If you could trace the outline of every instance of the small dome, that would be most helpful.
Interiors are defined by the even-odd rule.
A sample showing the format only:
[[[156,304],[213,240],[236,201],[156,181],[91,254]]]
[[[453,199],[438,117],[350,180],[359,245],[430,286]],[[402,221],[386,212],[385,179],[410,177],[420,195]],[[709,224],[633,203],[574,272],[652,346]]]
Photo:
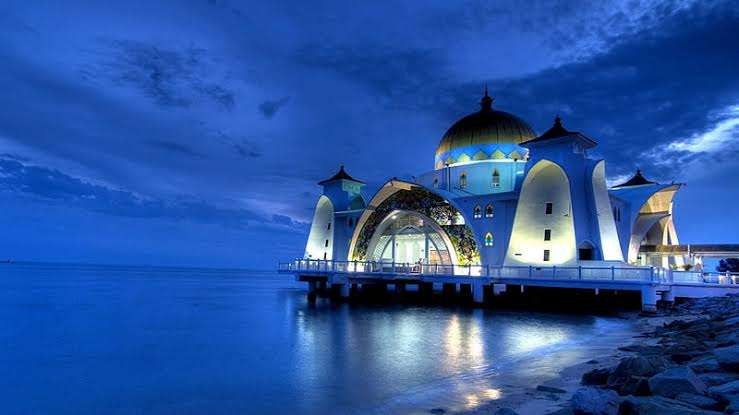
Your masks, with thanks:
[[[436,164],[439,169],[439,163],[445,163],[452,159],[452,164],[458,161],[461,155],[466,155],[465,160],[497,158],[494,153],[498,150],[508,158],[517,158],[508,156],[515,152],[520,156],[526,151],[518,146],[521,143],[535,138],[536,134],[526,122],[514,115],[503,111],[493,110],[492,105],[493,99],[489,97],[486,89],[485,94],[481,101],[481,109],[477,112],[464,117],[459,120],[450,127],[444,135],[436,151]]]

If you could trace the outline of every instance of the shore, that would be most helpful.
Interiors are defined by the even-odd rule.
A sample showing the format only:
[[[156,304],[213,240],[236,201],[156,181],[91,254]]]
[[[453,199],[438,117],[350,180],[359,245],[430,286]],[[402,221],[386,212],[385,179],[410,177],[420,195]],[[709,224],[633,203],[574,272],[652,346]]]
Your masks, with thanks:
[[[633,321],[636,334],[627,335],[604,348],[594,348],[588,352],[594,358],[568,367],[555,378],[522,389],[500,399],[487,402],[471,411],[459,412],[458,415],[480,415],[485,414],[508,415],[547,414],[556,415],[579,414],[635,415],[644,414],[706,414],[739,413],[739,296],[689,300],[655,315],[632,313],[623,316]]]

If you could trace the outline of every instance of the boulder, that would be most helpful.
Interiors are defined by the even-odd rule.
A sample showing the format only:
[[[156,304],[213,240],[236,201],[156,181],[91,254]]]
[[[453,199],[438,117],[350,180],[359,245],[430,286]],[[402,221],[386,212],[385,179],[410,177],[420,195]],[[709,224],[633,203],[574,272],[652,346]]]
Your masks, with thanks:
[[[713,357],[707,357],[689,364],[688,366],[695,372],[698,373],[713,372],[720,371],[720,367],[718,361]]]
[[[623,358],[609,376],[607,380],[607,387],[618,390],[624,384],[633,376],[650,377],[666,369],[670,364],[661,356],[654,355],[652,356],[635,356]]]
[[[646,397],[641,397],[627,396],[621,403],[619,409],[619,415],[697,415],[720,414],[720,412],[709,411],[701,409],[689,404],[679,401],[658,396]]]
[[[714,372],[697,375],[707,386],[715,386],[725,384],[739,379],[739,374],[730,373],[724,372]]]
[[[589,371],[583,374],[580,382],[584,385],[604,385],[606,384],[611,373],[611,369],[607,368],[598,368]]]
[[[619,395],[625,395],[646,396],[651,395],[651,390],[649,384],[649,378],[645,377],[637,376],[633,376],[623,384],[622,384],[618,390]]]
[[[719,364],[723,368],[727,370],[735,371],[739,371],[739,345],[734,345],[726,347],[714,349],[714,353]]]
[[[683,393],[676,395],[675,399],[682,402],[689,404],[702,409],[715,410],[721,410],[724,406],[716,400],[706,396],[702,395]]]
[[[577,390],[573,395],[571,402],[572,408],[574,413],[580,415],[618,415],[618,396],[614,391],[594,388],[592,387],[585,387]]]
[[[708,388],[708,394],[712,397],[721,401],[726,402],[730,402],[733,396],[739,395],[739,379],[731,382],[716,386]]]
[[[650,389],[653,394],[672,398],[681,393],[701,394],[705,392],[707,387],[688,366],[680,366],[668,369],[649,378],[649,385]]]

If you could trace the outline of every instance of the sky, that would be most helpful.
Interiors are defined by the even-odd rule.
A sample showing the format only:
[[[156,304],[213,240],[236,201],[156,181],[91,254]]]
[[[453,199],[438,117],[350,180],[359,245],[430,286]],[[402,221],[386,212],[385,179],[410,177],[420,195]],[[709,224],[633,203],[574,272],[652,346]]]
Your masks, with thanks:
[[[484,83],[488,85],[497,108],[519,115],[541,134],[559,113],[568,129],[585,133],[600,143],[592,155],[605,158],[610,182],[626,179],[639,167],[649,179],[687,183],[675,199],[674,215],[681,243],[739,242],[739,47],[739,7],[730,1],[602,1],[544,2],[540,1],[308,2],[208,0],[168,1],[5,1],[0,6],[0,257],[20,260],[273,269],[278,261],[302,256],[314,205],[322,189],[315,183],[334,174],[340,165],[374,189],[393,176],[407,178],[432,169],[434,151],[445,130],[457,119],[476,110]]]

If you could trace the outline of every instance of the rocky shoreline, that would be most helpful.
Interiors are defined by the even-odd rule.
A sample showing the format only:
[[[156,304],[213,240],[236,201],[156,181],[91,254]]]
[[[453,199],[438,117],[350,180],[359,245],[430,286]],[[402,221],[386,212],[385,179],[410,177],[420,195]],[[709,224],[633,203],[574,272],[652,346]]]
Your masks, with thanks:
[[[549,415],[589,414],[600,415],[739,414],[739,295],[689,300],[655,315],[639,315],[640,323],[644,324],[645,331],[636,337],[635,343],[618,349],[627,354],[614,365],[600,366],[595,361],[591,362],[596,367],[582,374],[581,384],[564,407]],[[490,413],[501,415],[515,415],[515,411],[509,408],[502,408]]]

